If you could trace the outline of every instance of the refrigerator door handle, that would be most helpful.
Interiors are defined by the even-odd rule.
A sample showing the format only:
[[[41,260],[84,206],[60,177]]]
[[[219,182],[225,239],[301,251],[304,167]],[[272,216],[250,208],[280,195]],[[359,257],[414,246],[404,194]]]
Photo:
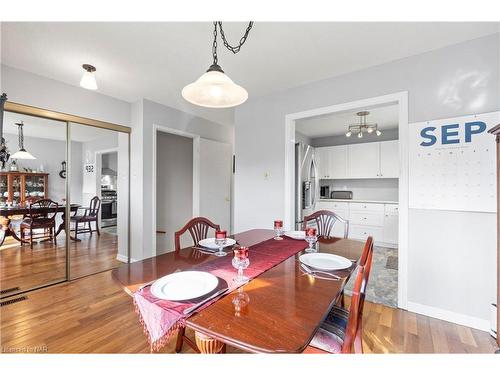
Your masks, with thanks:
[[[314,155],[311,161],[314,171],[314,190],[312,193],[311,206],[313,210],[314,211],[315,211],[320,189],[319,184],[319,176],[317,166],[314,157]]]

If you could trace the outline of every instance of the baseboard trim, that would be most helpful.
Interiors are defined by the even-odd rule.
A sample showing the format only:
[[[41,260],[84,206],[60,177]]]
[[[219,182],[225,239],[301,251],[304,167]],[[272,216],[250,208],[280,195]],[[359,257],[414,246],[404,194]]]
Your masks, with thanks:
[[[121,254],[117,254],[117,255],[116,259],[121,262],[126,263],[128,263],[128,257]],[[131,258],[130,261],[132,263],[136,262],[138,260]]]
[[[416,313],[457,324],[480,330],[487,332],[490,332],[490,321],[482,319],[467,315],[461,314],[447,310],[442,309],[426,305],[424,305],[408,301],[407,306],[407,310]]]

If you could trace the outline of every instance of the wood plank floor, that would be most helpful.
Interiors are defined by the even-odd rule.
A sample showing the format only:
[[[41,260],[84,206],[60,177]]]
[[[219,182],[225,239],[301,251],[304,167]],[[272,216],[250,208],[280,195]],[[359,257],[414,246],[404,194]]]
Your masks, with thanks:
[[[57,238],[57,244],[47,241],[34,244],[33,251],[28,244],[21,247],[19,243],[12,238],[8,238],[0,250],[0,290],[6,290],[12,288],[23,290],[56,281],[65,279],[66,261],[65,238],[64,231]],[[79,235],[81,242],[71,241],[70,249],[71,263],[71,278],[73,279],[114,268],[122,264],[116,258],[118,246],[118,236],[102,231],[99,237],[95,232],[91,235],[87,233]]]
[[[113,280],[110,272],[105,272],[30,293],[28,300],[0,307],[0,341],[3,352],[24,351],[40,348],[51,353],[150,353],[149,347],[133,307],[132,301]],[[364,342],[365,352],[374,353],[494,353],[495,343],[488,333],[416,314],[367,302],[365,306],[364,321]],[[174,350],[174,343],[170,342],[161,352],[171,354]],[[192,352],[186,344],[184,352]],[[228,352],[239,352],[235,349],[228,348]]]

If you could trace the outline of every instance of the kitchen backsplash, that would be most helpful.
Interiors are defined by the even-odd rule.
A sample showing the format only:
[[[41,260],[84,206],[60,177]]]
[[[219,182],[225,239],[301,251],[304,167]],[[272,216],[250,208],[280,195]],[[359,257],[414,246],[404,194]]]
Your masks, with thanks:
[[[398,179],[344,179],[340,180],[320,180],[320,186],[330,186],[330,192],[334,190],[349,190],[353,192],[353,199],[380,200],[398,201]]]

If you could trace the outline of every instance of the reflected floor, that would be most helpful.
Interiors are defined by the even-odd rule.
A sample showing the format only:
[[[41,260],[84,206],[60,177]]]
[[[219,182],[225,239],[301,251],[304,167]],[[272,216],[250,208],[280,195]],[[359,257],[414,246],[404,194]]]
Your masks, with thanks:
[[[64,231],[57,238],[56,244],[50,241],[35,243],[31,251],[29,244],[22,246],[12,238],[8,236],[0,250],[0,291],[14,290],[11,292],[3,292],[2,297],[24,290],[56,281],[64,280],[66,273],[66,261],[65,238]],[[76,278],[117,267],[121,262],[116,259],[118,246],[118,236],[102,231],[100,237],[96,233],[79,235],[81,242],[71,241],[70,251],[71,259],[71,278]]]

